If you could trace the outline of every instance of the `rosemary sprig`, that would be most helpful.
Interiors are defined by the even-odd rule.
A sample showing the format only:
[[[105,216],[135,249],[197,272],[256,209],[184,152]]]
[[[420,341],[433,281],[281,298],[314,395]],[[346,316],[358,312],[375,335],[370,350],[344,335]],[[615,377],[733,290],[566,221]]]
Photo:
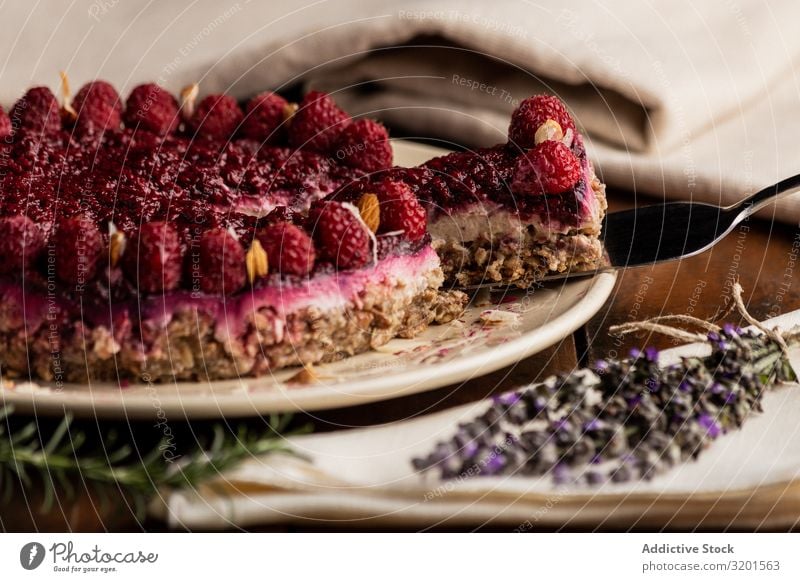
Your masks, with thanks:
[[[143,517],[148,502],[158,490],[196,486],[235,466],[250,457],[272,452],[293,453],[284,440],[291,417],[275,415],[269,417],[266,429],[255,430],[243,424],[232,428],[229,424],[215,423],[205,432],[209,436],[188,439],[179,447],[163,438],[147,443],[147,434],[142,439],[144,445],[134,438],[123,439],[116,427],[102,428],[96,437],[89,429],[74,426],[72,415],[67,414],[51,431],[41,419],[26,420],[15,417],[12,406],[0,407],[0,503],[9,504],[18,486],[31,487],[34,483],[43,488],[43,511],[50,510],[58,494],[61,501],[75,499],[77,482],[99,495],[101,503],[107,504],[114,494],[122,493],[131,501],[138,518]],[[305,427],[291,432],[304,432]]]

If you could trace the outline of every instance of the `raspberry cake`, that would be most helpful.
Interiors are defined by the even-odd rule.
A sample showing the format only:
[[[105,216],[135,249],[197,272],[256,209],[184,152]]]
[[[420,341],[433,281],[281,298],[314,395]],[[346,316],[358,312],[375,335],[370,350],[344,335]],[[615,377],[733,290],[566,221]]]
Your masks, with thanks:
[[[427,223],[448,283],[463,286],[486,284],[511,284],[526,288],[549,274],[595,267],[603,257],[599,238],[601,223],[606,209],[605,188],[596,176],[574,122],[561,101],[552,96],[540,95],[524,100],[512,115],[507,143],[471,151],[457,152],[433,159],[416,168],[396,168],[374,173],[344,188],[340,195],[344,199],[355,199],[363,193],[381,188],[414,193],[426,207]]]
[[[385,128],[369,120],[352,121],[327,95],[311,92],[297,106],[270,92],[255,97],[243,108],[228,95],[210,95],[197,102],[197,87],[186,89],[180,101],[156,84],[138,86],[124,102],[110,84],[96,80],[60,102],[44,87],[30,89],[7,113],[0,111],[0,189],[0,364],[4,375],[29,376],[61,383],[98,379],[159,381],[226,378],[265,374],[282,367],[335,360],[370,349],[398,336],[410,337],[434,321],[447,321],[460,314],[466,299],[462,292],[439,293],[444,274],[425,225],[430,215],[410,192],[377,187],[350,201],[333,200],[331,194],[392,166],[392,154]]]

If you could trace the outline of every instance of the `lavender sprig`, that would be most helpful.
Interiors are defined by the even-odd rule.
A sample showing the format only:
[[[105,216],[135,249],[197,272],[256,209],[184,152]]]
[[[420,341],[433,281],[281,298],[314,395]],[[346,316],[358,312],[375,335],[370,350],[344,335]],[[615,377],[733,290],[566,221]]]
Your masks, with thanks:
[[[438,443],[429,455],[411,461],[418,471],[438,470],[443,480],[467,476],[510,474],[533,476],[550,474],[557,483],[580,482],[592,484],[641,478],[648,479],[678,463],[698,456],[711,442],[729,430],[740,427],[751,411],[760,411],[763,392],[780,382],[797,380],[785,353],[786,338],[727,325],[706,335],[712,352],[707,356],[682,358],[679,363],[660,368],[656,349],[633,350],[627,360],[600,360],[592,366],[496,397],[485,412],[471,421],[460,424],[452,439]]]

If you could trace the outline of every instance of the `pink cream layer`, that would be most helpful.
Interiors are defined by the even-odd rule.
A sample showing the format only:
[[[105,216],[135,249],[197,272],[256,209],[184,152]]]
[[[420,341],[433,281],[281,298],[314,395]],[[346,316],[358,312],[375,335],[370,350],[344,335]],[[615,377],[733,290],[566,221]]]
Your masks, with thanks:
[[[188,291],[175,292],[162,296],[151,296],[135,302],[106,303],[104,307],[82,309],[80,305],[65,301],[57,295],[39,291],[32,293],[17,282],[0,282],[0,332],[34,333],[44,326],[49,326],[56,334],[66,327],[80,322],[89,327],[103,326],[112,330],[115,336],[139,322],[143,337],[165,329],[178,313],[199,312],[216,320],[216,337],[223,341],[243,336],[256,313],[266,311],[278,329],[289,315],[313,307],[322,312],[343,309],[349,306],[359,307],[366,292],[394,295],[398,293],[417,294],[427,287],[429,274],[439,267],[439,258],[429,244],[413,254],[391,256],[379,261],[377,265],[356,271],[320,274],[308,280],[291,282],[285,281],[239,294],[231,298],[221,298]],[[398,281],[403,283],[402,289],[397,288]]]

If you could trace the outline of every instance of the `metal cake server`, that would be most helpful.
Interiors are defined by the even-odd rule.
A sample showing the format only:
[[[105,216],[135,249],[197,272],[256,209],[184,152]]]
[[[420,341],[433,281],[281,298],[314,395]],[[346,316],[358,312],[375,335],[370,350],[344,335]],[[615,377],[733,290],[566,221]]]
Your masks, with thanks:
[[[601,238],[607,261],[599,267],[583,271],[572,271],[546,276],[545,281],[564,279],[579,276],[585,276],[625,268],[649,265],[694,256],[707,250],[720,241],[745,219],[774,201],[790,195],[800,190],[800,175],[795,175],[763,189],[735,204],[723,207],[705,203],[685,202],[672,202],[606,214],[603,222]]]

